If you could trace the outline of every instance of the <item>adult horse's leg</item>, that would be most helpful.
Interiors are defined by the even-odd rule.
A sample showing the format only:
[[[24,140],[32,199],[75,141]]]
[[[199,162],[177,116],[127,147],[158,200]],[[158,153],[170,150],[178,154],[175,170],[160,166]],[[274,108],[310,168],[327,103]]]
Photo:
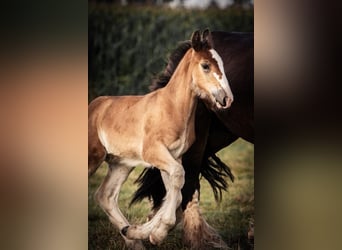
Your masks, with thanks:
[[[225,249],[229,249],[225,243],[222,239],[218,232],[207,223],[205,219],[202,215],[200,211],[199,202],[199,194],[197,189],[193,194],[193,198],[187,204],[186,208],[183,213],[183,241],[186,246],[192,249],[207,249],[212,247],[216,248]]]
[[[209,129],[211,122],[212,113],[210,113],[203,102],[199,102],[197,106],[195,121],[195,126],[196,140],[186,153],[182,157],[183,166],[185,171],[185,182],[184,186],[182,190],[182,207],[184,211],[187,205],[192,199],[195,190],[200,190],[200,186],[199,179],[201,163],[202,163],[209,133]]]
[[[196,190],[191,201],[187,203],[187,207],[183,214],[183,229],[184,227],[183,236],[183,241],[185,245],[192,249],[204,250],[209,248],[229,249],[216,230],[209,225],[201,214],[200,212],[198,195],[198,191]]]
[[[199,195],[198,191],[200,186],[200,180],[199,175],[205,168],[207,172],[201,174],[208,179],[211,179],[210,184],[218,180],[212,176],[206,176],[210,169],[208,158],[218,150],[230,144],[238,138],[224,128],[221,123],[219,123],[216,117],[212,117],[210,127],[207,132],[209,134],[206,140],[206,144],[202,147],[197,147],[196,142],[193,146],[183,157],[183,163],[186,173],[186,178],[184,187],[182,191],[183,195],[183,200],[182,205],[185,209],[183,215],[183,238],[184,244],[193,249],[207,249],[208,247],[212,247],[224,249],[228,248],[218,233],[206,222],[205,218],[201,215],[199,207]]]
[[[166,185],[167,191],[163,204],[151,220],[145,224],[126,227],[122,229],[122,233],[130,239],[143,239],[149,237],[151,243],[156,244],[160,244],[167,235],[168,231],[176,224],[176,211],[182,200],[181,189],[184,184],[184,170],[182,165],[174,159],[166,147],[162,145],[158,145],[158,146],[146,148],[144,152],[144,160],[152,165],[157,167],[162,171],[162,175],[164,175],[164,181],[167,181]]]
[[[129,174],[133,168],[118,164],[119,165],[109,164],[108,172],[107,175],[97,191],[96,190],[95,196],[98,203],[108,216],[110,220],[118,229],[122,229],[124,227],[129,226],[129,222],[127,220],[123,215],[120,210],[118,206],[118,199],[120,190],[122,185],[126,180]],[[123,235],[122,235],[128,248],[131,249],[145,249],[141,241],[128,239]]]

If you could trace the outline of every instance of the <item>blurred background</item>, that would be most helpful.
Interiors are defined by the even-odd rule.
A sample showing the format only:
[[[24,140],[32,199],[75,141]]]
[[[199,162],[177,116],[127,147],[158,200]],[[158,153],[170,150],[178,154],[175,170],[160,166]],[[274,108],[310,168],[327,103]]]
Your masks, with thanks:
[[[153,77],[162,71],[165,66],[169,53],[177,47],[179,42],[189,39],[195,30],[208,28],[212,30],[253,32],[254,26],[253,4],[249,1],[234,1],[228,0],[214,1],[155,1],[89,1],[88,37],[89,100],[99,95],[143,94],[148,92],[148,87]]]

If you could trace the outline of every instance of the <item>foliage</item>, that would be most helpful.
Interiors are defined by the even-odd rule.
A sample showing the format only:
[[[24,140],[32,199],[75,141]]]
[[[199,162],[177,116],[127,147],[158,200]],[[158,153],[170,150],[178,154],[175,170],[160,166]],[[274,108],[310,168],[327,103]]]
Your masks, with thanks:
[[[89,5],[89,38],[88,50],[89,62],[89,101],[99,95],[143,94],[148,92],[148,87],[154,75],[163,70],[169,52],[176,48],[178,42],[189,39],[194,30],[208,28],[212,30],[237,31],[253,31],[253,10],[244,10],[240,8],[232,8],[224,10],[215,9],[201,10],[170,9],[159,7],[139,7],[135,6],[123,7],[116,5]]]

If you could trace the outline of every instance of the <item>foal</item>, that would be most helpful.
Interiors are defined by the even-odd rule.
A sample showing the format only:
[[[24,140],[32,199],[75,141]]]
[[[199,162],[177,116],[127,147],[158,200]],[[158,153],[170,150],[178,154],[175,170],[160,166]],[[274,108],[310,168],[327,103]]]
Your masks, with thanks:
[[[199,31],[194,32],[191,38],[192,48],[187,51],[169,82],[165,87],[143,96],[106,96],[98,97],[90,103],[88,111],[88,171],[90,177],[105,160],[109,166],[108,173],[95,195],[96,199],[108,216],[111,222],[119,229],[128,247],[138,249],[144,249],[143,244],[139,239],[149,239],[152,244],[160,244],[176,221],[176,211],[182,200],[181,189],[184,184],[184,171],[181,161],[183,155],[195,140],[195,132],[194,128],[196,105],[199,98],[203,99],[214,109],[227,109],[233,101],[233,97],[225,75],[222,60],[213,48],[210,30],[205,30],[201,36]],[[118,207],[118,198],[121,187],[136,164],[146,167],[155,167],[161,170],[162,178],[167,192],[162,206],[151,220],[142,225],[130,225]]]

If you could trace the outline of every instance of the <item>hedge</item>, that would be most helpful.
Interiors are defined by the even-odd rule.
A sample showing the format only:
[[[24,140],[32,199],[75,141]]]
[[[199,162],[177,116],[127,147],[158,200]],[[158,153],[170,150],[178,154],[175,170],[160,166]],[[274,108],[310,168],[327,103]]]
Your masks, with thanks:
[[[114,5],[89,6],[88,32],[89,36],[88,47],[89,69],[89,101],[100,95],[114,95],[143,94],[148,92],[148,87],[153,77],[165,67],[167,58],[170,52],[177,47],[178,42],[189,39],[194,30],[207,28],[211,30],[240,31],[253,32],[253,10],[246,10],[239,8],[232,8],[224,10],[215,9],[199,10],[171,9],[158,7],[122,7]]]

